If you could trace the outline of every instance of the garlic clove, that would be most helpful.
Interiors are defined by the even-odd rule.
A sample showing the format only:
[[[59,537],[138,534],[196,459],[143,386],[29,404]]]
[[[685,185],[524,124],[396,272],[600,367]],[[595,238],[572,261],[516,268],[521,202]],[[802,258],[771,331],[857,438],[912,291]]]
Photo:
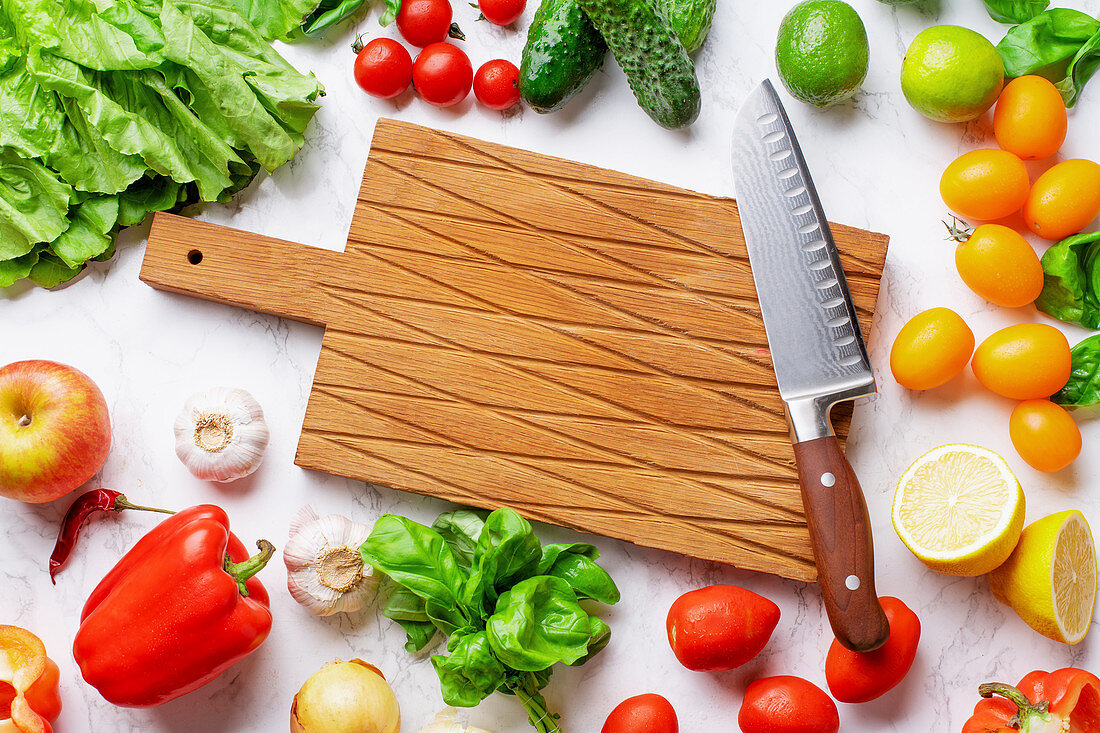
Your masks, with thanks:
[[[457,711],[454,707],[448,707],[436,715],[435,719],[426,727],[422,729],[418,733],[489,733],[488,731],[470,726],[468,727],[459,722]]]
[[[253,473],[260,465],[269,440],[269,433],[260,404],[246,391],[239,389],[215,388],[190,396],[175,421],[174,429],[177,456],[198,479],[222,482],[233,481]]]
[[[292,520],[290,538],[284,549],[284,560],[288,573],[288,589],[297,602],[315,615],[323,616],[357,611],[372,601],[376,597],[379,578],[373,574],[373,569],[363,562],[358,549],[371,533],[369,527],[335,514],[320,518],[312,507],[306,506]]]

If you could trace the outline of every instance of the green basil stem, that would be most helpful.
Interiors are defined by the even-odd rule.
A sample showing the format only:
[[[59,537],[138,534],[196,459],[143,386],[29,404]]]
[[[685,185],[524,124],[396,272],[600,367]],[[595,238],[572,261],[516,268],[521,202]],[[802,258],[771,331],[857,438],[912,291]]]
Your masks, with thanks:
[[[236,582],[242,596],[247,597],[249,593],[246,586],[247,581],[265,567],[275,552],[275,548],[269,541],[262,539],[256,542],[260,552],[239,563],[232,562],[228,554],[225,555],[224,569]]]
[[[563,733],[562,729],[557,722],[558,715],[550,713],[544,698],[531,682],[531,675],[525,675],[521,684],[509,683],[508,688],[522,704],[528,715],[529,721],[537,733]]]

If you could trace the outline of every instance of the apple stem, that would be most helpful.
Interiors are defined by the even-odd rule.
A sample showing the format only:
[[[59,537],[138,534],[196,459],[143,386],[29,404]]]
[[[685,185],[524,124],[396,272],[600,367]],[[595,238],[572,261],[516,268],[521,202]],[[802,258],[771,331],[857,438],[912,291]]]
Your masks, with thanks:
[[[20,427],[29,427],[32,422],[32,418],[28,415],[24,414],[19,418],[18,423]]]

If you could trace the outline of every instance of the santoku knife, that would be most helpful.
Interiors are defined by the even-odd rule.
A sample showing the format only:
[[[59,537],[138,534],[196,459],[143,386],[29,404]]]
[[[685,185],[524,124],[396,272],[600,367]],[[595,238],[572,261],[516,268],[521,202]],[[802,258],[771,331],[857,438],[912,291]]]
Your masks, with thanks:
[[[825,607],[836,637],[847,648],[863,652],[883,645],[890,628],[875,591],[872,534],[862,489],[833,433],[829,413],[835,403],[875,393],[874,377],[834,241],[791,125],[772,84],[766,80],[750,94],[738,114],[733,139],[733,163],[740,217],[778,385],[790,425],[803,501]]]

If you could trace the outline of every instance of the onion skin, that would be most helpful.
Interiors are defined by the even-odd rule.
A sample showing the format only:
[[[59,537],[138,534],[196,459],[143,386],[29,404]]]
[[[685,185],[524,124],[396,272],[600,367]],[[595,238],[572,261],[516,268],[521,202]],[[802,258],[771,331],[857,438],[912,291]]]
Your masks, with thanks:
[[[295,696],[292,704],[290,728],[291,733],[400,733],[400,710],[395,696],[381,671],[358,658],[347,662],[337,660],[324,666],[310,677]]]

